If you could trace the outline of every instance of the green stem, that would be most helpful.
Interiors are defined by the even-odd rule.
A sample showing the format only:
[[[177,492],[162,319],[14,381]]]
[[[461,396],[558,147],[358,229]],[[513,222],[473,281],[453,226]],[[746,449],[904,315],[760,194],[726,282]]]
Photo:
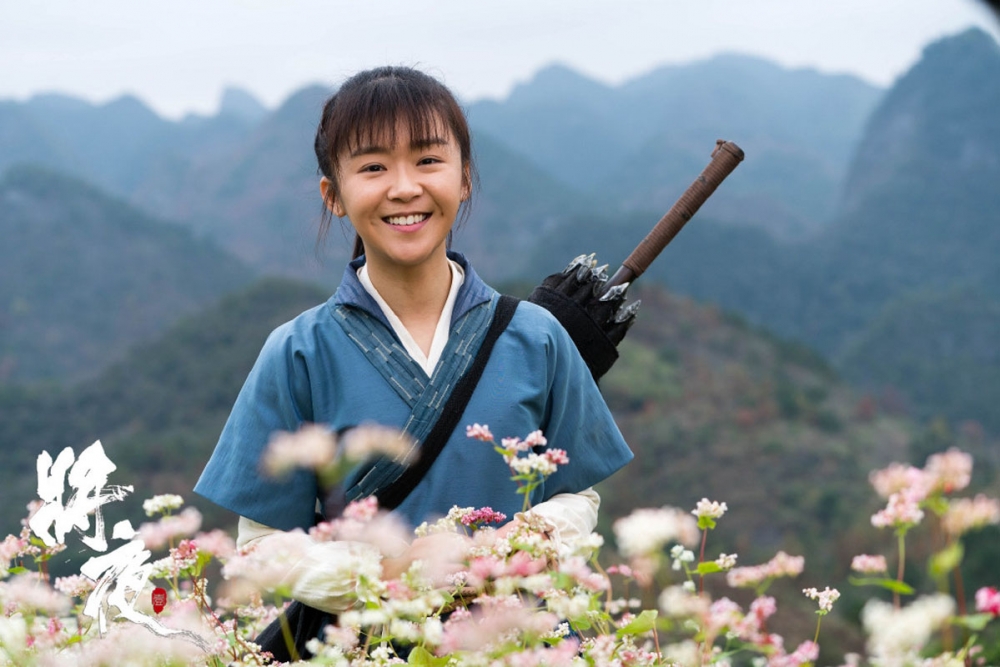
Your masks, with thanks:
[[[707,538],[708,530],[707,528],[703,530],[699,559],[699,565],[704,562],[704,556]],[[699,583],[699,594],[704,593],[704,574],[701,573]]]
[[[814,638],[814,643],[818,644],[818,640],[820,629],[822,618],[822,614],[818,617],[816,630]]]
[[[905,563],[905,531],[898,531],[898,555],[897,578],[897,583],[903,583]],[[898,591],[894,591],[894,607],[896,610],[900,609],[900,595]]]
[[[278,616],[282,630],[283,637],[290,655],[292,663],[300,661],[288,621],[284,609],[282,609]],[[279,606],[283,605],[279,597],[276,601]]]

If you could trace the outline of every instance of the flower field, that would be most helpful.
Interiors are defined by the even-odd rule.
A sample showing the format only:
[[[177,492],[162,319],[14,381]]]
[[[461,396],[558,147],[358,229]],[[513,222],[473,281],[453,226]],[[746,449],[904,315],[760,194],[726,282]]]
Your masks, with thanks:
[[[238,549],[230,535],[218,530],[201,532],[201,515],[176,495],[155,496],[142,505],[150,519],[134,530],[118,521],[103,549],[102,491],[126,495],[132,488],[97,486],[63,501],[59,493],[31,503],[22,531],[0,541],[0,665],[261,665],[270,661],[253,639],[272,621],[282,622],[282,611],[296,590],[290,574],[317,546],[334,545],[344,553],[330,568],[351,586],[337,595],[338,618],[297,657],[303,664],[356,666],[402,664],[433,666],[551,666],[742,665],[785,667],[819,664],[825,616],[836,613],[840,592],[822,581],[800,581],[808,554],[777,553],[765,563],[742,563],[738,555],[713,550],[712,533],[726,530],[727,502],[704,498],[693,508],[640,508],[613,522],[614,548],[596,534],[563,540],[529,505],[530,492],[560,466],[573,464],[560,449],[547,449],[541,432],[495,442],[487,426],[473,425],[467,434],[503,456],[525,500],[525,510],[511,520],[490,508],[455,508],[445,517],[411,531],[370,498],[350,504],[342,514],[305,531],[275,532]],[[1000,661],[1000,593],[995,586],[965,591],[961,576],[965,536],[1000,522],[1000,501],[985,496],[961,497],[971,482],[972,456],[953,449],[930,456],[923,468],[897,464],[870,473],[872,488],[886,503],[870,520],[886,534],[882,553],[854,555],[852,583],[871,596],[859,614],[866,633],[865,653],[834,656],[829,664],[897,666],[994,665]],[[346,472],[344,445],[316,429],[276,438],[266,461],[275,474],[306,466],[331,483]],[[906,547],[918,531],[936,544],[928,566],[930,590],[916,590],[908,581]],[[783,637],[771,628],[786,609],[800,609],[802,598],[814,600],[815,631],[804,637]],[[47,563],[78,537],[95,552],[77,576],[50,577]],[[357,460],[378,451],[399,452],[398,436],[382,430],[354,436],[350,457]],[[791,604],[767,593],[778,579],[792,579],[803,597]],[[387,564],[419,541],[432,546],[397,572]],[[67,473],[71,485],[81,478],[61,455],[44,471]],[[68,522],[66,509],[89,498],[94,507]],[[101,459],[89,447],[77,461]]]

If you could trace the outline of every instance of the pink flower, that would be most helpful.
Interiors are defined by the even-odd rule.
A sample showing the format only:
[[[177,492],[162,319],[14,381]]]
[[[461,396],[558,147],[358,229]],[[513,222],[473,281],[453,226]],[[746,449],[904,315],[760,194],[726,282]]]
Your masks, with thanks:
[[[926,495],[927,482],[924,471],[909,465],[904,465],[897,463],[893,463],[885,469],[874,471],[869,475],[869,479],[877,493],[884,498],[888,498],[893,494],[905,491],[912,491],[919,495],[918,501],[923,499]]]
[[[945,452],[932,455],[928,459],[924,469],[928,479],[928,485],[932,491],[939,491],[947,494],[966,488],[970,482],[973,460],[970,454],[962,452],[956,448],[951,448]]]
[[[776,602],[774,598],[769,596],[762,596],[757,598],[751,603],[750,612],[760,620],[762,621],[776,613]]]
[[[460,519],[461,523],[467,526],[495,523],[500,524],[506,521],[507,517],[505,513],[497,512],[488,506],[463,515]]]
[[[541,430],[535,430],[526,437],[525,442],[529,447],[543,446],[547,446],[547,439],[543,435]]]
[[[10,561],[22,554],[23,550],[27,545],[27,541],[9,534],[0,545],[0,572],[5,572],[6,568]]]
[[[501,440],[502,448],[507,450],[510,452],[518,452],[527,451],[530,447],[527,442],[523,441],[516,437],[509,438],[504,438]]]
[[[863,573],[880,573],[888,571],[885,557],[881,555],[871,555],[864,554],[855,556],[852,560],[851,569]]]
[[[804,568],[804,556],[791,556],[780,550],[770,561],[762,565],[734,568],[727,573],[727,583],[732,587],[755,587],[769,579],[786,576],[791,577],[799,576]]]
[[[538,573],[545,569],[546,562],[544,558],[533,558],[529,553],[522,551],[518,551],[508,560],[506,574],[514,576],[527,577]]]
[[[225,560],[232,556],[236,550],[236,544],[232,537],[220,529],[215,529],[207,533],[199,533],[193,538],[200,552],[206,553],[218,559]]]
[[[192,507],[187,507],[180,514],[165,516],[158,521],[144,523],[140,525],[138,533],[147,548],[153,550],[161,548],[166,545],[175,537],[185,537],[195,534],[201,526],[202,516],[198,510]]]
[[[814,663],[818,657],[819,653],[819,646],[815,642],[809,641],[804,641],[798,646],[794,652],[778,663],[784,667],[795,667],[807,663]]]
[[[361,522],[368,522],[375,518],[378,512],[378,502],[376,496],[369,496],[360,500],[350,502],[343,512],[343,518]]]
[[[95,582],[88,578],[81,575],[68,575],[70,576],[56,578],[54,584],[54,589],[68,597],[83,598],[87,596],[95,587]]]
[[[477,439],[484,442],[491,442],[495,440],[487,425],[481,425],[476,423],[471,426],[467,426],[466,435],[470,438]]]
[[[983,613],[990,613],[995,617],[1000,615],[1000,591],[995,587],[983,587],[976,592],[975,598],[977,611]]]
[[[332,463],[336,454],[336,438],[327,428],[315,425],[305,425],[296,433],[278,432],[272,435],[261,461],[261,466],[266,473],[274,477],[285,475],[298,468],[314,470],[321,469]]]
[[[990,525],[1000,523],[1000,501],[989,498],[982,494],[978,494],[974,499],[961,498],[951,501],[941,520],[943,529],[949,534],[955,537],[959,537],[967,532]]]
[[[565,450],[556,448],[546,450],[542,455],[551,463],[555,465],[565,465],[569,463],[568,455]]]
[[[890,494],[887,507],[872,516],[871,521],[873,526],[881,528],[890,527],[897,528],[911,527],[917,524],[922,520],[924,513],[919,507],[919,500],[913,498],[902,492]]]

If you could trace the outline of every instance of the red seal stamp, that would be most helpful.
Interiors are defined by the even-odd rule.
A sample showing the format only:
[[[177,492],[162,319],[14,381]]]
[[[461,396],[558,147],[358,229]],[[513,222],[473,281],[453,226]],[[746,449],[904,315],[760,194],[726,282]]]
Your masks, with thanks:
[[[160,614],[165,607],[167,602],[167,593],[165,589],[158,587],[153,590],[151,599],[153,608],[156,614]]]

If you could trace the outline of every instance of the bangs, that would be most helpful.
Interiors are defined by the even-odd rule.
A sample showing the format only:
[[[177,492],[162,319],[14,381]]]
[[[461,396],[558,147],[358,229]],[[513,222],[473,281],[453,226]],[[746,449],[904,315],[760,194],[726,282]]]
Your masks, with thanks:
[[[391,148],[396,146],[400,132],[407,132],[412,146],[425,145],[440,139],[446,139],[452,125],[446,117],[447,111],[435,97],[421,90],[416,90],[395,77],[384,77],[373,82],[364,90],[339,101],[335,114],[337,118],[332,125],[346,130],[333,135],[330,147],[331,155],[335,160],[345,154],[350,155],[374,147]]]

